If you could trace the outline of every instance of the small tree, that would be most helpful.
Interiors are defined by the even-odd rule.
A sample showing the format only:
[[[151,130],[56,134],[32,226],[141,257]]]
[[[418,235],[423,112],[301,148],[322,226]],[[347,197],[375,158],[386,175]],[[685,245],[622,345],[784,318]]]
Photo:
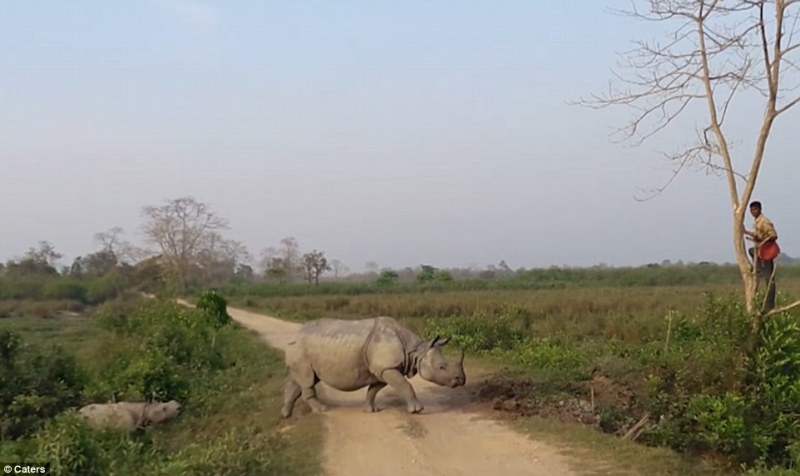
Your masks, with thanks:
[[[281,282],[292,281],[301,274],[304,274],[304,266],[299,251],[299,245],[295,237],[286,237],[280,240],[280,248],[271,247],[265,248],[262,253],[261,265],[264,271],[266,277],[279,280]]]
[[[324,255],[324,252],[313,250],[312,252],[304,254],[301,259],[307,280],[310,285],[313,281],[317,286],[319,283],[319,276],[326,271],[331,269],[331,267],[328,263]]]
[[[389,269],[384,269],[381,273],[379,277],[376,282],[380,286],[388,286],[396,283],[399,277],[399,274],[393,270]]]
[[[754,314],[758,280],[753,262],[748,257],[743,233],[745,216],[763,161],[767,144],[774,122],[800,101],[800,96],[785,98],[786,93],[796,90],[800,39],[796,37],[800,16],[800,0],[651,0],[646,2],[648,13],[638,10],[635,3],[632,11],[622,12],[637,19],[675,25],[664,43],[638,41],[635,48],[623,55],[623,68],[629,72],[615,74],[626,86],[578,103],[591,107],[626,106],[633,108],[632,120],[618,130],[622,139],[638,145],[685,116],[695,102],[705,110],[705,124],[698,128],[694,142],[665,155],[675,163],[674,173],[665,185],[655,190],[656,194],[662,192],[682,169],[694,166],[722,175],[726,179],[732,213],[732,242],[743,284],[747,311]],[[732,150],[727,121],[737,122],[732,107],[733,99],[748,90],[759,94],[763,100],[764,113],[757,128],[755,149],[745,161]],[[799,305],[799,301],[787,307],[758,315],[756,325],[766,316]]]
[[[331,266],[334,273],[334,279],[337,280],[342,275],[348,272],[349,268],[343,263],[337,259],[333,259],[331,262]]]

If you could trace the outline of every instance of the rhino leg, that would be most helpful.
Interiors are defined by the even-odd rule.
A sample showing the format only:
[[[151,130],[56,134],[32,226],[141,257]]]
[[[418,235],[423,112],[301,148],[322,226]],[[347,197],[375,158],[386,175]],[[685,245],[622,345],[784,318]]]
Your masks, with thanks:
[[[382,376],[383,380],[389,385],[398,391],[405,400],[407,404],[407,409],[409,413],[420,413],[424,408],[417,398],[413,388],[402,373],[395,369],[388,369],[383,371]]]
[[[303,399],[309,406],[313,412],[326,412],[327,406],[323,404],[318,400],[314,386],[320,381],[310,364],[298,362],[291,366],[290,372],[295,382],[301,389],[301,395]]]
[[[367,404],[366,410],[369,412],[378,412],[379,410],[375,404],[375,400],[377,393],[387,385],[386,383],[382,382],[377,382],[369,385],[366,398]]]
[[[285,385],[284,392],[284,404],[282,408],[281,413],[284,418],[288,418],[292,415],[295,403],[298,400],[302,393],[301,388],[292,378],[288,378]]]
[[[313,386],[309,387],[302,388],[302,397],[309,406],[314,412],[324,412],[328,410],[327,406],[319,401],[316,395],[316,392]]]

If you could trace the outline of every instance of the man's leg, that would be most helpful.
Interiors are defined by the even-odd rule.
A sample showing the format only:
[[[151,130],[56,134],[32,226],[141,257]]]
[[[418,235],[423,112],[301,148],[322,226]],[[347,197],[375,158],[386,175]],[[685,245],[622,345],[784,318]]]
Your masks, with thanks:
[[[765,277],[767,281],[767,292],[766,301],[764,306],[764,310],[767,311],[774,309],[776,304],[776,280],[774,274],[774,261],[764,261],[763,264],[763,269]]]
[[[756,273],[760,276],[763,270],[761,269],[763,268],[761,260],[755,257],[755,251],[754,247],[750,247],[749,249],[748,247],[748,253],[750,256],[752,260],[753,258]]]

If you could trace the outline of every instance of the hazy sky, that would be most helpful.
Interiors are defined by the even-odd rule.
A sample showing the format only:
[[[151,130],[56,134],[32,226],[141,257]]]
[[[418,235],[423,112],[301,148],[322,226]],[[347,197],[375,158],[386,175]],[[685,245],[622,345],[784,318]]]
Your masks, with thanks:
[[[658,155],[692,138],[692,128],[670,130],[638,149],[612,144],[607,133],[629,116],[626,110],[599,111],[567,105],[566,101],[604,90],[619,52],[631,47],[630,39],[658,37],[660,25],[639,23],[609,14],[607,7],[626,8],[628,1],[592,0],[566,2],[500,1],[219,1],[181,0],[112,2],[3,0],[0,4],[0,260],[18,257],[40,240],[50,240],[64,255],[64,264],[94,249],[92,234],[118,225],[129,239],[140,242],[141,208],[185,195],[195,196],[231,222],[226,236],[243,242],[254,256],[286,236],[295,236],[304,252],[316,247],[358,271],[370,260],[384,267],[489,265],[504,259],[513,268],[558,265],[636,265],[665,259],[733,261],[729,201],[724,181],[701,172],[682,173],[664,195],[647,202],[634,201],[640,189],[656,187],[669,177],[669,165]],[[778,119],[755,194],[777,226],[783,250],[800,256],[797,187],[800,175],[791,125],[800,121],[800,107]],[[749,134],[762,109],[741,101],[731,124]],[[736,153],[748,160],[754,142],[749,135],[737,135]]]

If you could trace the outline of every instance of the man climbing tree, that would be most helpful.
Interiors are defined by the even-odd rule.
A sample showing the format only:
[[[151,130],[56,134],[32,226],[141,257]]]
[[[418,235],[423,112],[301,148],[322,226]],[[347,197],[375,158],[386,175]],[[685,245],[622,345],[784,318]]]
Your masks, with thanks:
[[[780,252],[777,242],[777,233],[774,224],[762,212],[762,204],[758,201],[752,201],[750,205],[750,212],[755,220],[753,232],[746,230],[742,232],[753,240],[755,246],[747,250],[756,263],[756,272],[760,279],[764,279],[768,285],[766,300],[762,312],[766,312],[775,308],[776,290],[774,261]]]

